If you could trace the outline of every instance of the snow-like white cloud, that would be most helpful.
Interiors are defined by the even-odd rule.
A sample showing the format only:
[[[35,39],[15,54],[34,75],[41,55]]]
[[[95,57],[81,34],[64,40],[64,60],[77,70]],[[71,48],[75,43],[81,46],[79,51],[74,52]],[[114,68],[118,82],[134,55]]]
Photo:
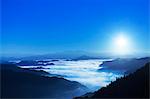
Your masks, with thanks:
[[[95,90],[99,89],[101,87],[105,86],[111,82],[112,81],[116,79],[116,77],[118,77],[122,75],[111,73],[113,72],[101,72],[97,70],[103,67],[99,67],[100,64],[102,64],[102,60],[89,60],[73,61],[67,61],[61,60],[54,63],[56,64],[52,66],[43,66],[46,68],[51,68],[49,69],[43,69],[43,70],[52,74],[56,74],[61,75],[66,79],[73,81],[76,81],[88,87],[94,91]],[[29,65],[28,68],[30,67]]]

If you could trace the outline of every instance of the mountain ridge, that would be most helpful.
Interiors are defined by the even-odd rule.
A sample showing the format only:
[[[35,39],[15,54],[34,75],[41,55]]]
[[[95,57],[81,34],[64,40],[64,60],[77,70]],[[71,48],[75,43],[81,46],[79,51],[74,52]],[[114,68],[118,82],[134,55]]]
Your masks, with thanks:
[[[1,64],[1,72],[0,70],[1,74],[1,97],[4,98],[66,98],[66,99],[83,94],[88,90],[85,86],[80,84],[80,83],[74,81],[70,81],[63,78],[53,77],[49,77],[40,75],[35,72],[33,73],[32,71],[28,70],[23,71],[25,70],[21,68],[20,68],[13,64]],[[28,72],[29,71],[31,72]]]
[[[73,98],[75,99],[92,98],[149,98],[149,69],[150,63],[145,64],[143,67],[142,67],[133,73],[132,73],[127,76],[126,76],[116,79],[116,81],[112,82],[108,85],[105,87],[103,87],[97,91],[93,92],[95,93],[91,93],[78,97]]]

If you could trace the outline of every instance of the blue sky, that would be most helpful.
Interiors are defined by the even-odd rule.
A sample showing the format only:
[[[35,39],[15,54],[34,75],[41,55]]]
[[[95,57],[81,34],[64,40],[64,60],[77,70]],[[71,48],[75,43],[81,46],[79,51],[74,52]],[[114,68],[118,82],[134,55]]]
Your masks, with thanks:
[[[2,50],[1,53],[6,54],[41,54],[57,52],[75,50],[83,50],[83,51],[99,53],[101,52],[110,51],[109,46],[114,42],[110,40],[115,37],[119,32],[123,32],[131,39],[134,44],[136,51],[144,52],[149,51],[149,36],[150,38],[149,29],[149,25],[148,27],[149,22],[148,17],[149,17],[148,8],[148,0],[2,0],[2,25],[1,46]]]

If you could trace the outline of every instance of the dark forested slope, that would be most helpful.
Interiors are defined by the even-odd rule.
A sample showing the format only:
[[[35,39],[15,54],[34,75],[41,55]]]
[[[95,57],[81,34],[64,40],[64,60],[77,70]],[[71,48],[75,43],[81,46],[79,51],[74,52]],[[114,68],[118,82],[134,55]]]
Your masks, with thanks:
[[[107,86],[105,87],[103,87],[97,91],[93,93],[89,97],[88,93],[85,97],[85,95],[80,97],[76,97],[79,98],[149,98],[149,69],[150,63],[147,63],[145,66],[139,69],[135,72],[131,74],[129,74],[129,75],[118,79]]]
[[[80,95],[84,94],[86,90],[86,87],[76,82],[66,80],[66,79],[54,77],[49,77],[41,76],[35,72],[27,70],[22,69],[16,66],[17,65],[7,64],[1,64],[1,98],[69,98]]]

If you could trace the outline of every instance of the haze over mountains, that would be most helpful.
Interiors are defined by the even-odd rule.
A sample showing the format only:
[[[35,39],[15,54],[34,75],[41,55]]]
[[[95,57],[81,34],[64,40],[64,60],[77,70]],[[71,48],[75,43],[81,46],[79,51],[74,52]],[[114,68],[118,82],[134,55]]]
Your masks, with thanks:
[[[116,90],[117,86],[121,83],[121,85],[127,82],[127,85],[129,85],[128,81],[121,79],[128,79],[133,72],[140,68],[145,64],[149,62],[150,62],[150,58],[149,57],[141,58],[135,59],[137,58],[128,58],[116,59],[109,61],[105,61],[100,64],[100,60],[98,59],[89,59],[92,57],[83,56],[76,59],[69,60],[67,59],[62,61],[61,59],[37,60],[23,60],[16,63],[17,62],[6,62],[6,61],[2,64],[1,65],[1,71],[2,79],[1,77],[2,83],[2,97],[7,98],[26,98],[24,97],[31,98],[40,98],[38,97],[45,98],[69,98],[69,99],[74,97],[81,96],[80,98],[85,96],[86,98],[89,97],[107,97],[107,92],[109,93],[111,92],[115,92],[112,96],[113,97],[119,97],[116,93],[115,89]],[[92,90],[88,88],[93,88],[88,85],[84,84],[88,82],[88,83],[93,85],[98,86],[98,89],[102,90],[106,88],[99,89],[104,86],[103,80],[107,82],[111,82],[111,84],[107,86],[111,86],[113,85],[112,89],[103,93],[97,96],[92,96],[96,93],[90,93],[84,94],[88,92]],[[113,79],[115,76],[119,71],[122,74],[127,76],[127,78],[121,78],[114,82],[107,80],[108,79]],[[137,78],[131,83],[135,83],[139,84],[136,82],[138,79],[138,83],[141,80],[140,84],[143,91],[143,83],[142,79],[146,79],[144,78],[139,78],[139,76],[134,77],[134,78],[131,76],[131,80]],[[132,95],[125,93],[128,95],[124,96],[121,94],[127,89],[117,89],[118,90],[120,90],[120,96],[122,97],[129,97],[133,95],[131,94]],[[145,92],[140,92],[142,96],[135,95],[136,91],[131,91],[134,92],[133,97],[145,97],[142,95],[146,93],[146,98],[147,96],[147,91]],[[145,71],[147,69],[143,69],[146,74],[149,71]],[[146,87],[147,85],[147,79],[145,83]],[[72,81],[74,79],[79,82]],[[53,73],[53,72],[58,74],[50,74]],[[65,79],[65,78],[69,78],[70,80]],[[116,76],[118,78],[121,76]],[[51,71],[52,72],[47,72],[47,71]],[[119,80],[119,83],[116,84]],[[91,61],[90,63],[89,65],[89,61]],[[97,61],[96,63],[95,65],[95,61]],[[80,81],[81,79],[81,83],[79,83]],[[24,66],[21,68],[19,67]],[[135,75],[139,75],[139,72],[138,74]],[[96,91],[94,88],[93,90]],[[121,71],[124,70],[124,72]]]
[[[139,53],[129,54],[121,56],[110,54],[112,53],[106,53],[108,52],[102,53],[87,52],[85,51],[64,51],[62,52],[58,52],[46,54],[42,54],[38,55],[40,54],[35,55],[27,54],[23,54],[19,55],[15,54],[11,55],[13,54],[1,54],[2,56],[1,60],[15,60],[19,59],[20,61],[20,59],[24,60],[28,60],[43,59],[81,59],[79,58],[88,59],[93,59],[91,58],[95,59],[100,58],[98,59],[103,58],[119,58],[117,57],[124,58],[134,58],[141,57],[150,56],[150,53],[141,53],[141,54]]]
[[[142,58],[118,58],[114,60],[110,61],[108,61],[102,62],[104,63],[99,65],[104,68],[100,69],[100,71],[103,70],[101,71],[108,70],[121,71],[122,72],[126,74],[127,74],[131,73],[140,68],[147,63],[150,62],[150,57],[146,57]]]

